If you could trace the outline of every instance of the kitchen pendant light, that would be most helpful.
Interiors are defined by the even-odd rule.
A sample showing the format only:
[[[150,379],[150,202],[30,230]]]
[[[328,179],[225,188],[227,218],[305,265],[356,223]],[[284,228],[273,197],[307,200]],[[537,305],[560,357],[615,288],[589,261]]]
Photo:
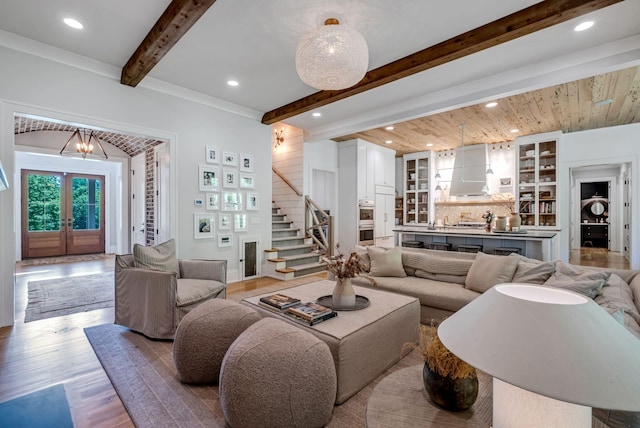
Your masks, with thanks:
[[[324,25],[304,35],[298,44],[295,63],[297,72],[302,81],[316,89],[325,90],[337,90],[349,88],[361,81],[367,71],[369,58],[368,47],[364,37],[354,29],[339,24],[338,19],[331,18],[326,20]]]

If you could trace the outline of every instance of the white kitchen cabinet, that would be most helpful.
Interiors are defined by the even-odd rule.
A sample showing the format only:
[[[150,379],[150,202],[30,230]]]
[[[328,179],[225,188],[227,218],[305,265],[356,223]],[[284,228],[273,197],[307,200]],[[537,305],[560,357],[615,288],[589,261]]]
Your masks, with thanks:
[[[395,226],[395,188],[391,186],[381,186],[379,184],[376,188],[374,222],[374,236],[376,239],[381,238],[393,237],[393,230]]]
[[[430,214],[433,210],[433,201],[430,195],[430,175],[432,160],[430,151],[412,153],[404,156],[404,218],[403,225],[409,225],[418,224],[427,225],[430,221]]]
[[[384,148],[385,147],[376,146],[370,149],[372,153],[374,176],[375,184],[378,185],[395,186],[395,151]]]

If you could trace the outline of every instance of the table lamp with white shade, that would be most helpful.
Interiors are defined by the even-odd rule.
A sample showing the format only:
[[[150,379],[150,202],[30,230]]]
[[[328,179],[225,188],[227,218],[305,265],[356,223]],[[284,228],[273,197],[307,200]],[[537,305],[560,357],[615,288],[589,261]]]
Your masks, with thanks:
[[[523,284],[498,284],[441,323],[438,329],[438,334],[443,344],[461,359],[494,377],[493,386],[493,428],[550,427],[591,427],[591,407],[628,411],[640,411],[640,341],[592,300],[576,293],[556,288]]]

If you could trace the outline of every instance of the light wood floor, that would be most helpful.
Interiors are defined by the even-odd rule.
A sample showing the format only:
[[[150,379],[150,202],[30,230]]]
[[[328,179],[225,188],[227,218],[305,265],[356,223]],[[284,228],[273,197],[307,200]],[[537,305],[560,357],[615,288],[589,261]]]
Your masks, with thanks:
[[[44,265],[16,266],[16,299],[15,326],[0,328],[0,403],[4,401],[60,383],[64,384],[75,427],[132,427],[133,424],[87,340],[82,328],[113,322],[114,314],[113,308],[98,310],[27,323],[23,323],[27,297],[27,281],[105,272],[113,270],[115,261],[111,258],[101,260]],[[620,254],[612,253],[600,249],[589,248],[571,253],[571,263],[616,268],[628,268],[628,264]],[[279,281],[269,278],[260,279],[229,284],[228,289],[229,294],[270,286]]]

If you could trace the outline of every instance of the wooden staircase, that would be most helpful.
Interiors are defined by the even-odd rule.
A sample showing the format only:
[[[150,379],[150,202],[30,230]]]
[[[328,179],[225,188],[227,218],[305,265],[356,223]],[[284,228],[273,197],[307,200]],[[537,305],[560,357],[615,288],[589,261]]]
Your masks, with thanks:
[[[300,229],[293,229],[291,221],[287,220],[286,214],[281,213],[278,207],[272,206],[272,249],[265,250],[267,262],[264,271],[264,275],[282,280],[290,280],[299,277],[312,274],[326,270],[326,266],[320,262],[320,254],[314,250],[314,246],[309,239],[301,235]]]

